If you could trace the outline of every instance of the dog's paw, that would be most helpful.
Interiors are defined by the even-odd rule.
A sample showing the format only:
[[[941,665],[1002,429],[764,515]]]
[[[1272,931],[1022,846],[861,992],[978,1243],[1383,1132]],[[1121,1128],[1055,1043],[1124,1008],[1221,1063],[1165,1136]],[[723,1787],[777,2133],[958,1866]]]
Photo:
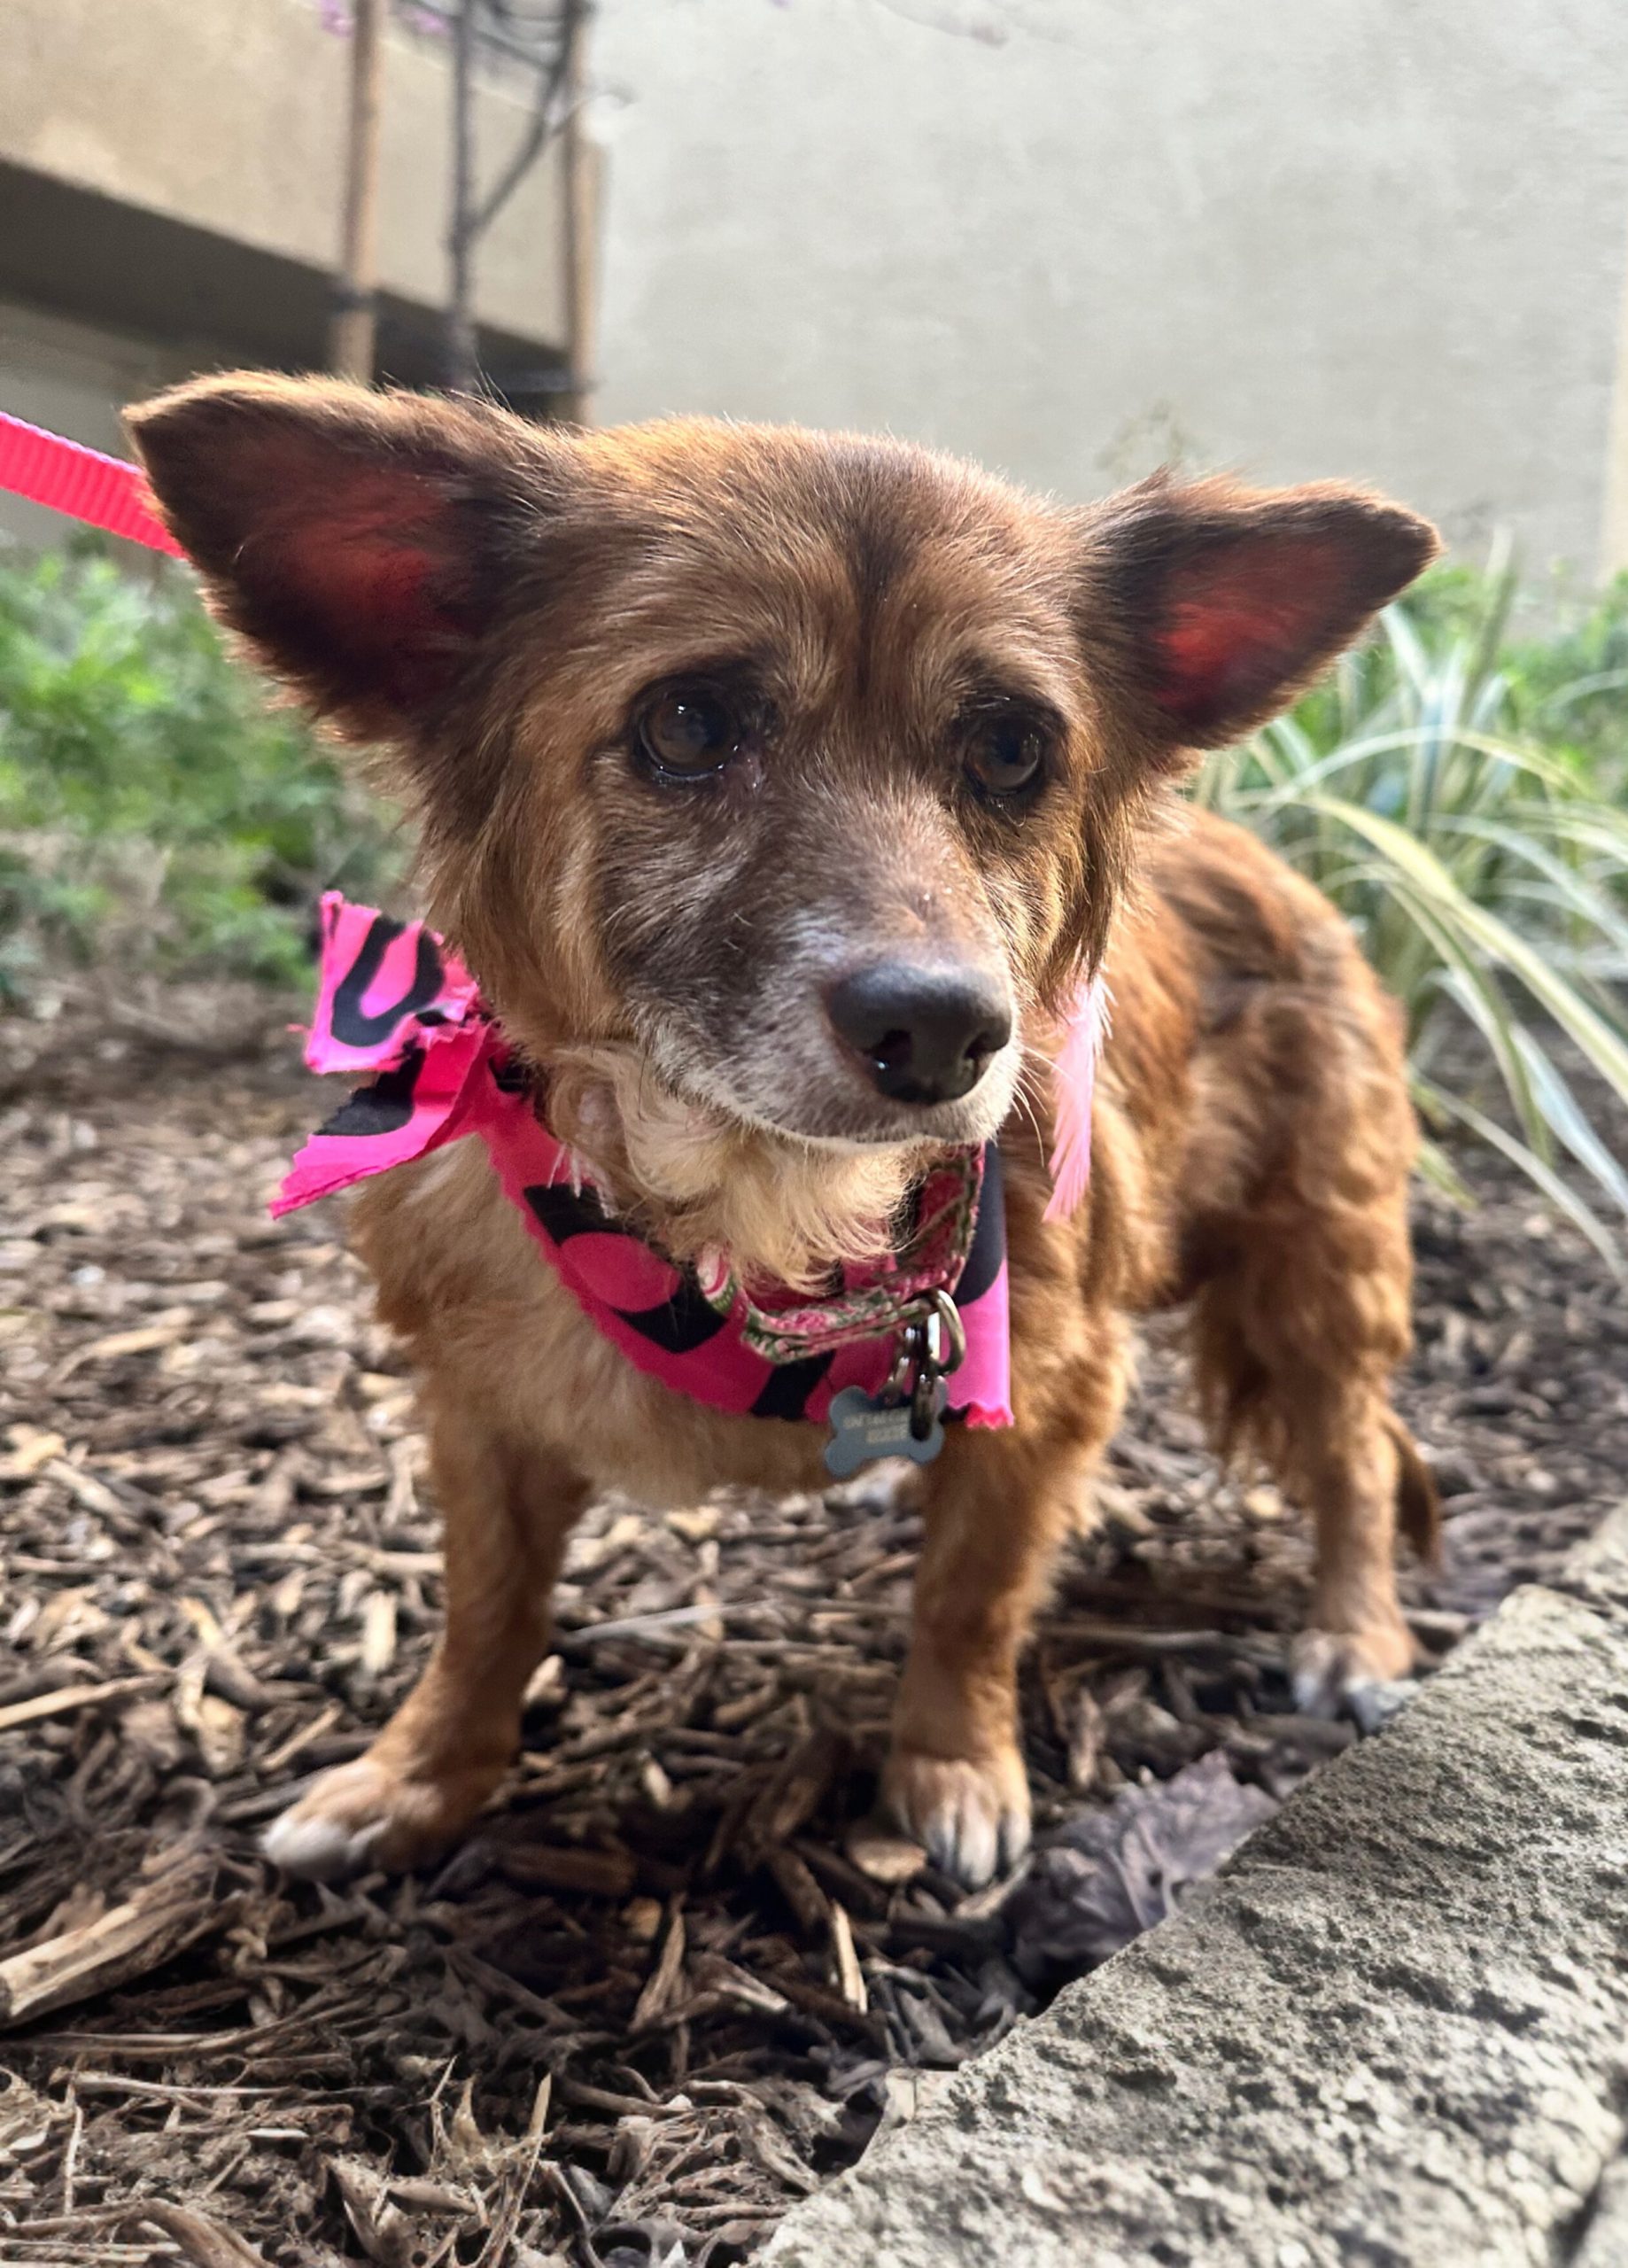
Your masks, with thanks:
[[[329,1882],[372,1868],[406,1868],[437,1856],[468,1825],[486,1793],[461,1784],[405,1777],[367,1755],[326,1773],[266,1830],[262,1848],[274,1863],[292,1876]]]
[[[1327,1717],[1349,1714],[1365,1732],[1371,1732],[1392,1715],[1411,1693],[1415,1655],[1412,1638],[1399,1617],[1395,1625],[1381,1624],[1358,1633],[1307,1630],[1295,1641],[1291,1651],[1291,1681],[1297,1707],[1306,1713]]]
[[[934,1867],[971,1890],[1013,1867],[1027,1848],[1030,1837],[1030,1799],[1024,1764],[1015,1745],[982,1757],[947,1758],[901,1744],[890,1756],[883,1780],[883,1802],[903,1830],[926,1848]]]

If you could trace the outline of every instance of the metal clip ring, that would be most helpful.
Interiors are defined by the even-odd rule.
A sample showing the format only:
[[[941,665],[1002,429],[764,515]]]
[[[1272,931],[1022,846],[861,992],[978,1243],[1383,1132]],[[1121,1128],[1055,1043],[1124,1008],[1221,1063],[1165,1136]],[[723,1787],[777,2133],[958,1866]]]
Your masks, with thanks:
[[[886,1393],[895,1402],[909,1396],[914,1401],[924,1376],[934,1381],[955,1371],[965,1359],[967,1348],[964,1324],[954,1301],[945,1291],[935,1289],[926,1293],[915,1303],[918,1312],[904,1325]]]
[[[914,1379],[927,1355],[925,1323],[911,1322],[902,1331],[888,1383],[885,1392],[889,1401],[903,1402],[912,1389]]]
[[[948,1375],[958,1369],[965,1356],[967,1344],[964,1324],[953,1298],[942,1289],[935,1289],[925,1295],[930,1309],[928,1318],[928,1356],[940,1375]]]

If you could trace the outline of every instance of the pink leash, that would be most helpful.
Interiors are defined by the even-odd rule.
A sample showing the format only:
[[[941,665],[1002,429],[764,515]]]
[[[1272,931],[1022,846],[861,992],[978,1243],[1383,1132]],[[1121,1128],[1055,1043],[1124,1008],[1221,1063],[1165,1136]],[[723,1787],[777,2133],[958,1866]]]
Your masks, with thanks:
[[[0,489],[175,558],[185,555],[154,511],[148,485],[137,466],[52,434],[0,411]]]

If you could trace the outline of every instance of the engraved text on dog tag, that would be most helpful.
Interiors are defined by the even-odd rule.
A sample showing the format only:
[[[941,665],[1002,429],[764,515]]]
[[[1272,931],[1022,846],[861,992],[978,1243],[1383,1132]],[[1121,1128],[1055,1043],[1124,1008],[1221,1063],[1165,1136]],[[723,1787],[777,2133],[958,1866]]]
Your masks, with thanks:
[[[916,1439],[911,1430],[911,1398],[898,1399],[887,1394],[874,1397],[852,1386],[833,1398],[829,1412],[833,1433],[825,1452],[825,1463],[833,1478],[845,1479],[872,1461],[889,1456],[903,1456],[924,1464],[939,1454],[944,1440],[942,1415],[946,1396],[942,1379],[934,1384],[931,1423],[924,1439]]]

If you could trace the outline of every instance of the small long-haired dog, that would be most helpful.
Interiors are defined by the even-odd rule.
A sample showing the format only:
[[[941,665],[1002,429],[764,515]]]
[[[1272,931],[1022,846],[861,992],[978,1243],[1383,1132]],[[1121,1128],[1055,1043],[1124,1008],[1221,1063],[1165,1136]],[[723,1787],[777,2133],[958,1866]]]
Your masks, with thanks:
[[[376,746],[421,819],[429,915],[468,963],[539,1117],[665,1264],[818,1297],[888,1254],[927,1170],[1000,1139],[1010,1270],[1012,1426],[950,1424],[921,1480],[926,1535],[884,1794],[942,1867],[976,1884],[1024,1849],[1030,1808],[1016,1733],[1015,1669],[1031,1619],[1122,1407],[1130,1315],[1190,1301],[1198,1389],[1220,1451],[1258,1454],[1315,1521],[1315,1601],[1295,1668],[1308,1703],[1411,1666],[1392,1565],[1398,1527],[1428,1545],[1435,1500],[1387,1387],[1410,1333],[1406,1192],[1415,1142],[1396,1015],[1331,906],[1243,831],[1177,804],[1190,752],[1232,740],[1283,706],[1435,553],[1432,530],[1393,503],[1337,485],[1268,492],[1157,478],[1089,509],[1057,509],[949,459],[888,441],[684,420],[598,433],[533,427],[491,407],[247,374],[185,384],[132,413],[134,438],[167,521],[248,650],[353,741]],[[419,1370],[446,1537],[447,1627],[422,1682],[365,1756],[320,1778],[273,1829],[267,1847],[295,1871],[414,1863],[462,1830],[505,1774],[570,1526],[606,1487],[670,1503],[726,1480],[783,1491],[821,1485],[822,1426],[710,1406],[628,1360],[548,1262],[477,1141],[461,1141],[373,1182],[356,1207],[355,1239]],[[1112,1002],[1088,1189],[1070,1218],[1045,1218],[1059,1019],[1094,972]]]

